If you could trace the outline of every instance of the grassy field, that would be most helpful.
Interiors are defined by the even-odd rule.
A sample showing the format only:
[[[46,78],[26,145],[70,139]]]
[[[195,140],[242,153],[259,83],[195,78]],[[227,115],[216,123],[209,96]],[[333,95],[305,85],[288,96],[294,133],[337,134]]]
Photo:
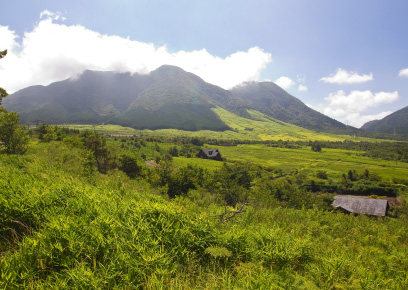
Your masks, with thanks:
[[[366,169],[376,173],[382,177],[387,178],[395,177],[398,178],[406,178],[408,175],[408,164],[400,162],[380,160],[373,159],[368,157],[362,156],[363,151],[356,151],[324,148],[321,152],[314,152],[307,146],[297,149],[274,148],[264,145],[240,145],[231,147],[220,147],[220,151],[227,160],[235,160],[283,169],[282,170],[286,173],[296,170],[300,171],[305,170],[310,172],[314,172],[318,170],[324,170],[328,172],[329,177],[338,177],[350,170],[354,170],[362,172]]]
[[[317,209],[297,209],[253,203],[247,206],[245,211],[225,223],[220,223],[218,216],[225,211],[224,205],[216,202],[215,194],[198,189],[173,199],[159,193],[142,178],[130,179],[122,172],[116,169],[104,174],[96,172],[90,178],[84,171],[85,150],[62,142],[43,143],[33,140],[28,151],[24,156],[0,154],[0,210],[0,289],[379,289],[408,289],[408,250],[407,219],[403,217],[378,219],[363,215],[357,216]],[[383,169],[383,176],[393,165],[357,156],[358,152],[323,149],[323,153],[312,153],[310,148],[292,149],[271,148],[261,145],[243,145],[235,147],[220,147],[221,151],[228,160],[239,160],[282,167],[286,170],[307,168],[313,170],[324,165],[334,173],[338,162],[344,162],[348,170],[348,165]],[[222,162],[203,160],[192,158],[173,158],[174,162],[182,166],[190,162],[209,168],[221,166]],[[116,140],[119,150],[127,151],[127,143]],[[155,143],[146,145],[145,150],[152,149]],[[398,169],[407,172],[406,163]],[[170,144],[158,144],[164,149]]]
[[[319,133],[286,123],[271,118],[267,119],[261,112],[251,110],[249,112],[253,118],[253,120],[240,117],[229,112],[221,108],[214,108],[213,110],[223,122],[233,129],[221,132],[205,130],[197,131],[185,131],[173,129],[153,130],[137,130],[132,128],[115,125],[74,125],[68,124],[62,126],[74,129],[85,130],[94,130],[101,133],[124,134],[130,134],[154,136],[173,137],[181,136],[198,137],[202,137],[211,139],[240,140],[256,140],[260,141],[271,140],[283,140],[296,141],[300,140],[335,141],[342,141],[346,140],[359,141],[372,141],[373,139],[359,137],[346,135],[339,135],[323,133]]]

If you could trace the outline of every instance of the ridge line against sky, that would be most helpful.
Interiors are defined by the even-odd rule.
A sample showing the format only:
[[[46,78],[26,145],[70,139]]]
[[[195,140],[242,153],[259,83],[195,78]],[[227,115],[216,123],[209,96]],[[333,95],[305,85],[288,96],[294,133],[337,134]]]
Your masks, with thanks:
[[[169,2],[152,0],[128,1],[123,0],[115,1],[40,1],[16,0],[5,4],[0,14],[0,50],[9,49],[9,54],[0,63],[0,86],[12,92],[30,85],[40,84],[44,85],[79,74],[87,69],[147,73],[164,64],[176,65],[199,76],[208,82],[228,89],[247,81],[273,81],[293,95],[317,110],[344,123],[358,127],[371,120],[381,118],[408,105],[408,40],[401,35],[408,35],[408,22],[403,11],[407,11],[408,5],[405,1],[329,1],[312,0],[306,5],[303,1],[289,0],[284,3],[277,1],[261,1],[250,4],[245,1],[175,1]]]

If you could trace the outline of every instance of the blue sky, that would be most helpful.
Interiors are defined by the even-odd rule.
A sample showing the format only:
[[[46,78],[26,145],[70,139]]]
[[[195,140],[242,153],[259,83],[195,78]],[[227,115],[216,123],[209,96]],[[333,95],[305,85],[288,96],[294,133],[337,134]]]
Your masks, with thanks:
[[[165,63],[177,65],[200,76],[205,80],[228,89],[245,81],[273,81],[310,106],[338,120],[351,125],[360,126],[368,120],[379,118],[408,105],[408,1],[352,0],[325,0],[247,1],[213,0],[199,1],[117,0],[48,1],[15,0],[4,3],[0,12],[0,49],[9,49],[9,55],[0,62],[0,85],[11,92],[33,84],[45,84],[79,74],[85,69],[126,71],[146,73]]]

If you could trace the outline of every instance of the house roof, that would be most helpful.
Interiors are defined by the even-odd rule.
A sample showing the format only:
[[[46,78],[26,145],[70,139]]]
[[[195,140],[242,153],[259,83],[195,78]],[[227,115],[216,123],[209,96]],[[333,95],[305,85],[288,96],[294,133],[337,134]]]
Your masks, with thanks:
[[[201,149],[203,153],[209,157],[212,157],[221,156],[221,154],[218,150],[217,148],[213,149],[203,148],[205,149]]]
[[[387,199],[378,199],[361,197],[351,196],[344,196],[338,195],[334,197],[333,207],[337,208],[341,208],[349,212],[356,213],[368,214],[374,216],[385,216],[387,211],[388,203]]]

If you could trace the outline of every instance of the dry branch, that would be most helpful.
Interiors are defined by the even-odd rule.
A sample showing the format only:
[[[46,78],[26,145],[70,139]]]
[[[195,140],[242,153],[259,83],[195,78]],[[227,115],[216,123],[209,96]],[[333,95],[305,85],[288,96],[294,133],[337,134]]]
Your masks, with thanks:
[[[249,203],[244,202],[238,210],[234,211],[227,211],[225,207],[225,212],[219,215],[220,221],[222,223],[224,223],[231,219],[237,214],[242,213],[247,211],[243,208]],[[232,214],[226,217],[225,217],[227,214]]]

